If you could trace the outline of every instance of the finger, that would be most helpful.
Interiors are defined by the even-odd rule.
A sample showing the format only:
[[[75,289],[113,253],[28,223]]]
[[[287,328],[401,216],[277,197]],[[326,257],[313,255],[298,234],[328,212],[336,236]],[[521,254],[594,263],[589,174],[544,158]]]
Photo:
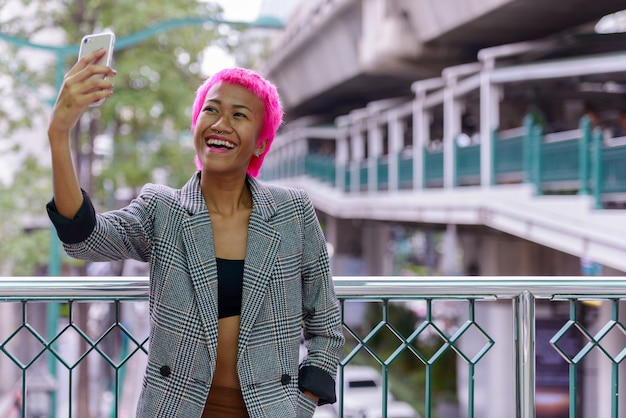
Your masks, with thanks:
[[[98,99],[102,97],[107,97],[111,95],[113,90],[113,85],[111,81],[107,79],[92,78],[84,82],[75,84],[68,89],[67,94],[64,98],[68,102],[81,107],[94,101],[93,96],[95,93],[98,97]]]
[[[113,88],[113,84],[111,80],[107,78],[91,77],[86,80],[82,83],[76,83],[74,86],[75,89],[74,92],[80,94],[89,92],[93,90],[100,90],[107,89],[109,90]]]
[[[84,107],[95,101],[93,96],[95,92],[97,99],[110,96],[113,90],[113,83],[108,79],[104,79],[97,77],[92,77],[82,81],[77,81],[81,73],[66,80],[57,99],[57,103],[61,109],[75,109],[81,112]]]
[[[73,74],[68,73],[66,81],[69,83],[82,83],[87,81],[93,78],[99,79],[113,77],[117,74],[116,71],[111,68],[106,66],[90,64]]]
[[[112,96],[114,90],[110,89],[108,90],[98,90],[84,96],[85,101],[87,105],[94,103],[101,100],[106,99],[111,96]]]
[[[70,76],[76,73],[81,71],[88,66],[96,62],[106,54],[106,50],[101,48],[91,53],[86,55],[77,61],[73,67],[68,71],[67,76]]]
[[[91,53],[86,55],[77,62],[82,63],[86,65],[96,62],[106,54],[106,50],[103,48],[101,48],[97,50],[92,52]]]

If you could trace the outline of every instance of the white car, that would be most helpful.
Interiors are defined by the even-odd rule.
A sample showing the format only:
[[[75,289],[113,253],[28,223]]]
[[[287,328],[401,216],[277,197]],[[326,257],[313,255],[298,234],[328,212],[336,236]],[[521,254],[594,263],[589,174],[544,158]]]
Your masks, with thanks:
[[[343,418],[379,418],[383,416],[382,409],[382,378],[379,372],[372,367],[347,365],[343,370]],[[387,402],[387,418],[420,418],[419,414],[407,403],[394,399],[390,392]],[[339,400],[339,386],[338,389],[338,400],[336,404],[318,407],[313,418],[329,418],[338,416]]]

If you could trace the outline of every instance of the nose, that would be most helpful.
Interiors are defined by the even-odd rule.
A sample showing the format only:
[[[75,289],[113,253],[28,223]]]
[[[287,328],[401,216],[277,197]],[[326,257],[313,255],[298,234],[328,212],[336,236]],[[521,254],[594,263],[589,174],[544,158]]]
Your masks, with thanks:
[[[216,122],[211,125],[211,129],[215,131],[222,132],[229,132],[231,131],[231,127],[230,123],[227,119],[226,117],[222,116]]]

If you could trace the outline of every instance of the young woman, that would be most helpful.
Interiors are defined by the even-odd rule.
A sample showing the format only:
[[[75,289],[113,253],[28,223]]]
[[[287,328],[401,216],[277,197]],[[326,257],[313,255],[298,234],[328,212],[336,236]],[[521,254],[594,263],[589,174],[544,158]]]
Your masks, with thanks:
[[[193,108],[192,125],[197,164],[200,168],[180,190],[149,183],[127,207],[97,215],[88,196],[80,188],[71,159],[69,133],[88,104],[111,95],[113,69],[95,64],[103,52],[98,51],[78,61],[66,76],[51,117],[48,130],[52,157],[54,198],[46,208],[68,255],[91,261],[133,259],[150,262],[150,346],[147,367],[137,417],[266,417],[271,418],[312,417],[316,405],[335,402],[335,374],[344,344],[337,300],[333,289],[324,237],[310,200],[304,191],[263,185],[255,179],[282,120],[282,109],[275,86],[254,72],[239,68],[223,70],[211,77],[198,89]],[[301,332],[308,341],[308,356],[298,365]],[[95,74],[106,75],[106,79],[90,77]]]

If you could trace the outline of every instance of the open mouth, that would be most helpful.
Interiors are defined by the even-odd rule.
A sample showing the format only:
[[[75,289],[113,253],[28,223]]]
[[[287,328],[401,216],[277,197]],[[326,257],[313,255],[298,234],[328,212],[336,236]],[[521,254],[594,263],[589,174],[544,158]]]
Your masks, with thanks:
[[[230,150],[228,149],[233,149],[235,148],[235,144],[229,141],[211,138],[210,138],[206,140],[206,145],[211,148]]]

